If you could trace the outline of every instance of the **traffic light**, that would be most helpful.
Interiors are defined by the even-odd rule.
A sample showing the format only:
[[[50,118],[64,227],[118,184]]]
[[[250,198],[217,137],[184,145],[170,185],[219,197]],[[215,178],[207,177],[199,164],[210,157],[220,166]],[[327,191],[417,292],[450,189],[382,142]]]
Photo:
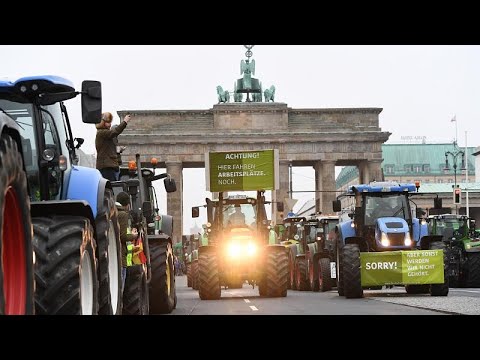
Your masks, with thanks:
[[[456,188],[454,189],[453,198],[453,203],[456,205],[460,205],[461,203],[461,190],[460,188]]]

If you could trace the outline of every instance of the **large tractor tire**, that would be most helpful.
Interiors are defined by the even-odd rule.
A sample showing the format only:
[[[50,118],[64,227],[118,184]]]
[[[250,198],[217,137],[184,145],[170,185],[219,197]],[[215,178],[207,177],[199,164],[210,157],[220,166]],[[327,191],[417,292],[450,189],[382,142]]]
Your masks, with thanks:
[[[309,291],[310,289],[310,285],[308,279],[307,269],[308,267],[307,260],[304,258],[298,258],[296,259],[295,268],[295,285],[297,290],[304,291]]]
[[[281,249],[273,247],[271,248],[266,248],[265,261],[263,266],[264,270],[263,278],[259,285],[259,290],[260,296],[275,297],[283,297],[287,296],[287,290],[289,278],[289,261],[287,253]]]
[[[186,267],[187,279],[187,287],[192,287],[192,283],[191,268],[191,263],[187,263]]]
[[[338,240],[337,244],[336,255],[336,269],[337,289],[339,296],[344,296],[344,268],[344,260],[343,262],[344,256],[344,246]]]
[[[26,176],[22,166],[23,160],[15,142],[9,135],[3,135],[0,140],[0,255],[0,314],[15,315],[30,315],[34,313],[34,280],[32,238],[32,226],[30,212],[30,202],[28,197]]]
[[[104,204],[106,210],[98,214],[96,219],[97,247],[99,289],[99,314],[104,315],[121,314],[122,306],[122,294],[121,289],[122,285],[121,274],[121,247],[119,239],[119,226],[117,216],[117,210],[113,196],[113,192],[109,189],[105,189]]]
[[[288,289],[297,290],[296,283],[296,259],[297,249],[295,245],[291,245],[293,246],[288,247],[288,262],[289,276]]]
[[[134,265],[127,267],[125,286],[123,294],[123,308],[122,315],[149,315],[149,297],[145,265]]]
[[[430,285],[421,285],[423,284],[417,285],[412,285],[405,285],[405,289],[408,295],[409,294],[428,294],[430,289]]]
[[[192,289],[197,290],[198,290],[198,281],[199,283],[198,276],[198,259],[196,259],[192,261],[191,269],[192,283]]]
[[[441,241],[435,241],[430,244],[430,249],[434,249],[443,250],[444,256],[444,284],[430,284],[430,296],[447,296],[449,291],[449,287],[448,266],[448,256],[445,244]]]
[[[476,252],[474,253],[467,253],[466,256],[467,259],[466,264],[466,269],[465,286],[468,287],[476,288],[480,287],[480,252]]]
[[[98,288],[97,273],[93,235],[93,228],[87,218],[76,216],[54,216],[50,218],[33,218],[33,225],[34,233],[33,244],[36,256],[35,267],[36,286],[35,297],[35,309],[37,315],[90,315],[98,313]]]
[[[219,273],[217,262],[217,254],[211,250],[207,252],[203,252],[199,254],[198,263],[198,279],[199,283],[198,286],[200,299],[205,300],[215,300],[220,299],[221,295],[221,291]]]
[[[343,265],[344,291],[346,298],[359,298],[363,297],[363,289],[361,285],[361,275],[360,250],[358,244],[348,244],[344,246],[343,253]]]
[[[164,314],[171,313],[174,308],[175,304],[176,288],[172,247],[170,243],[165,243],[156,241],[158,242],[149,242],[152,274],[152,278],[149,285],[150,314]]]
[[[318,279],[319,271],[318,262],[316,258],[310,257],[309,261],[308,262],[308,269],[309,281],[310,289],[314,292],[318,292],[319,290],[319,283]]]
[[[332,284],[330,263],[330,259],[328,258],[320,258],[318,261],[318,278],[319,290],[322,292],[328,291],[332,289]]]

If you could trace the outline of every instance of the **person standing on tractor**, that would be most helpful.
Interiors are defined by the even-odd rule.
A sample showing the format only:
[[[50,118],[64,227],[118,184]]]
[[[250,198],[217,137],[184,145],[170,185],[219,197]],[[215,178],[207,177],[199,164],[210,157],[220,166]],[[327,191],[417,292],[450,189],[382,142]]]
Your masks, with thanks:
[[[111,124],[114,116],[109,112],[102,113],[102,119],[100,123],[96,124],[97,131],[95,143],[97,154],[96,167],[101,173],[103,177],[111,181],[117,181],[116,174],[119,169],[120,164],[119,163],[117,151],[117,145],[118,141],[113,140],[123,132],[131,118],[131,114],[127,114],[119,125],[114,128],[113,129]]]
[[[136,228],[134,228],[129,231],[129,219],[130,201],[130,197],[127,193],[122,191],[116,196],[118,215],[118,220],[120,231],[120,240],[122,248],[122,293],[125,286],[125,283],[127,266],[132,265],[132,256],[130,256],[130,261],[127,260],[128,251],[127,250],[127,243],[131,243],[138,237],[138,233]],[[134,253],[133,252],[133,246],[130,250],[130,254]]]

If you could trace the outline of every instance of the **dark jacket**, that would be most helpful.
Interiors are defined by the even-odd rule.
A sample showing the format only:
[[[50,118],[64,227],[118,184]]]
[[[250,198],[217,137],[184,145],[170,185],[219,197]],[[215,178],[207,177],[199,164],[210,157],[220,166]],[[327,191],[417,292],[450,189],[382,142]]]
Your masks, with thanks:
[[[125,128],[127,124],[124,120],[119,125],[114,128],[110,129],[97,129],[95,144],[97,153],[96,166],[97,169],[112,168],[118,168],[120,164],[119,163],[114,138],[121,134]]]
[[[129,213],[127,212],[125,207],[121,206],[117,206],[118,212],[118,219],[120,231],[120,239],[122,250],[122,267],[127,267],[126,259],[127,251],[126,244],[128,241],[132,242],[135,238],[135,236],[131,234],[127,234],[128,223],[129,217]]]

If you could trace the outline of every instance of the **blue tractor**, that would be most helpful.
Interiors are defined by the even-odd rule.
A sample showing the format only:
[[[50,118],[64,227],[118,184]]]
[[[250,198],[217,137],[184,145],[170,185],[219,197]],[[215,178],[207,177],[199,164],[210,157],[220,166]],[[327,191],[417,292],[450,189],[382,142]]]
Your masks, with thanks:
[[[360,252],[374,252],[406,250],[446,249],[440,236],[429,235],[426,222],[420,220],[417,216],[417,206],[411,206],[410,196],[422,195],[418,191],[419,184],[400,184],[393,182],[372,182],[368,184],[354,185],[350,186],[345,194],[339,196],[333,203],[333,211],[342,211],[342,199],[347,198],[347,202],[354,207],[354,211],[349,213],[349,218],[340,222],[337,227],[337,288],[340,296],[344,295],[348,298],[358,298],[363,296],[363,289],[361,283],[361,271]],[[444,283],[427,285],[405,285],[407,293],[418,293],[429,292],[434,296],[447,296],[449,288],[447,274],[445,269]],[[441,200],[437,197],[434,208],[441,208]],[[446,254],[444,250],[444,266],[447,267]]]
[[[2,264],[0,274],[0,313],[13,314],[121,314],[121,255],[116,207],[110,183],[95,169],[77,166],[78,158],[77,151],[84,139],[73,137],[69,119],[64,102],[81,94],[82,118],[84,123],[98,123],[101,118],[101,84],[97,81],[83,81],[81,91],[77,91],[69,80],[55,76],[33,76],[0,81],[0,204],[3,215],[0,219]]]

